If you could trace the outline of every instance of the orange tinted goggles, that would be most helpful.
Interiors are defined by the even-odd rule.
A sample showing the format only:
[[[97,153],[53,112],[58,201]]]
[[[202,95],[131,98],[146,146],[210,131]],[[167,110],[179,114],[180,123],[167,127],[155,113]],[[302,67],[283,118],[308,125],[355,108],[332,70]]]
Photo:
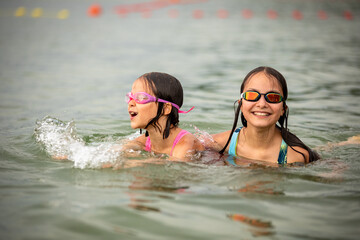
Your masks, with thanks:
[[[283,96],[281,96],[281,94],[273,92],[269,92],[264,94],[262,94],[256,91],[246,91],[248,92],[243,92],[240,97],[248,101],[254,102],[258,101],[261,97],[261,95],[263,95],[268,103],[279,103],[283,101]]]

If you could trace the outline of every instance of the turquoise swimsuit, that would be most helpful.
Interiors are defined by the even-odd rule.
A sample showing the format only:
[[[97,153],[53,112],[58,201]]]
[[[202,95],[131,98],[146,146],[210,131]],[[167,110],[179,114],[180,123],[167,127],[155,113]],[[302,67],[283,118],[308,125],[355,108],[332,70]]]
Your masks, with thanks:
[[[238,140],[238,136],[242,127],[240,127],[235,130],[232,135],[230,144],[228,154],[233,156],[237,156],[236,152],[236,148]],[[282,141],[278,158],[278,164],[286,164],[287,162],[287,150],[288,146],[284,140],[282,138]],[[228,158],[228,162],[233,165],[237,165],[236,164],[232,158]]]

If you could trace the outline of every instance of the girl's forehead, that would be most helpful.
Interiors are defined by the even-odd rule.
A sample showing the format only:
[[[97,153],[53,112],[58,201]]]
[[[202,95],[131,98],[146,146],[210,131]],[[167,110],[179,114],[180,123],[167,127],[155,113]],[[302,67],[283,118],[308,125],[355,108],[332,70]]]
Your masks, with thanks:
[[[140,92],[145,92],[149,94],[152,94],[152,90],[149,87],[147,83],[144,79],[140,78],[136,79],[132,86],[132,91],[133,93]]]
[[[255,74],[249,78],[246,82],[244,86],[244,90],[251,89],[253,89],[264,92],[273,91],[277,91],[281,93],[283,93],[282,88],[278,80],[274,77],[270,75],[268,75],[262,72]]]

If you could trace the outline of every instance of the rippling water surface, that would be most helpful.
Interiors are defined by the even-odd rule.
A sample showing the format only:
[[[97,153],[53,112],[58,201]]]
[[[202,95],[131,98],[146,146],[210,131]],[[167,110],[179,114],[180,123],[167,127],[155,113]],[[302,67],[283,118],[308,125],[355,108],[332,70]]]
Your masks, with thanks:
[[[283,1],[279,0],[177,1],[149,12],[133,12],[120,16],[115,10],[122,6],[134,4],[134,1],[98,1],[104,10],[98,18],[90,18],[86,13],[91,3],[87,1],[1,1],[0,6],[0,202],[0,239],[249,239],[253,238],[282,239],[357,239],[360,233],[358,226],[360,219],[360,180],[359,145],[332,146],[328,144],[344,141],[351,136],[360,134],[360,32],[360,1]],[[124,96],[136,78],[146,72],[159,71],[170,73],[180,80],[184,89],[184,108],[195,106],[194,112],[181,116],[181,127],[196,134],[212,134],[230,129],[233,121],[233,102],[239,95],[240,84],[247,72],[260,65],[269,65],[281,71],[288,81],[290,115],[289,128],[310,146],[318,149],[323,159],[307,166],[274,168],[257,165],[237,167],[204,164],[216,158],[216,154],[206,152],[202,162],[184,163],[172,163],[163,159],[161,164],[144,163],[124,168],[124,162],[143,160],[153,156],[145,154],[135,159],[125,159],[121,154],[109,151],[114,144],[119,144],[138,135],[130,126]],[[51,159],[50,154],[71,154],[70,161]],[[57,19],[57,13],[64,8],[69,12],[68,19]],[[106,169],[99,168],[106,162],[118,163],[116,168]],[[35,8],[42,8],[43,14],[36,18],[32,17]],[[24,15],[17,17],[12,16],[19,7],[23,7]],[[273,10],[278,14],[275,20],[267,16],[268,10]],[[296,9],[303,17],[296,20]],[[217,16],[219,9],[226,15]]]

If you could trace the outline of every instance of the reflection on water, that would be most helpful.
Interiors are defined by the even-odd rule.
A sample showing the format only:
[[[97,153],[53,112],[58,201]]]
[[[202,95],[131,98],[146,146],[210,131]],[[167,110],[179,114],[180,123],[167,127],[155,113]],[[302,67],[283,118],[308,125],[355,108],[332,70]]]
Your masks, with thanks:
[[[0,174],[1,208],[0,235],[5,239],[175,239],[250,239],[262,236],[266,239],[358,239],[360,168],[358,143],[336,144],[360,133],[359,108],[360,95],[359,0],[323,1],[242,0],[174,1],[169,5],[144,13],[134,10],[154,1],[98,1],[103,9],[98,17],[87,16],[91,3],[82,0],[62,1],[0,1]],[[127,157],[111,151],[113,147],[139,135],[130,126],[124,96],[136,78],[146,72],[159,71],[170,73],[180,80],[184,88],[184,108],[195,107],[191,114],[181,116],[180,126],[205,140],[211,140],[209,134],[229,130],[233,121],[233,103],[238,98],[241,80],[247,72],[260,65],[270,65],[283,73],[287,80],[289,89],[289,128],[309,146],[317,148],[324,159],[305,166],[301,165],[277,167],[242,161],[238,167],[226,165],[219,154],[206,152],[199,161],[188,163],[169,162],[166,158],[139,152],[136,157]],[[50,156],[65,156],[70,161],[57,161]],[[134,8],[125,15],[119,15],[125,6]],[[159,162],[145,162],[150,158],[157,158]]]
[[[285,194],[283,192],[274,190],[272,187],[268,187],[265,185],[270,184],[274,182],[266,181],[258,181],[260,182],[250,183],[246,183],[246,186],[242,188],[238,189],[238,192],[247,193],[257,193],[266,194],[277,195],[281,195]]]
[[[251,226],[251,228],[249,228],[249,230],[253,235],[254,236],[258,237],[261,236],[269,236],[274,234],[275,233],[271,231],[273,227],[271,223],[272,222],[263,221],[258,219],[254,219],[243,215],[241,214],[229,214],[228,216],[231,220],[236,221],[238,221]]]

